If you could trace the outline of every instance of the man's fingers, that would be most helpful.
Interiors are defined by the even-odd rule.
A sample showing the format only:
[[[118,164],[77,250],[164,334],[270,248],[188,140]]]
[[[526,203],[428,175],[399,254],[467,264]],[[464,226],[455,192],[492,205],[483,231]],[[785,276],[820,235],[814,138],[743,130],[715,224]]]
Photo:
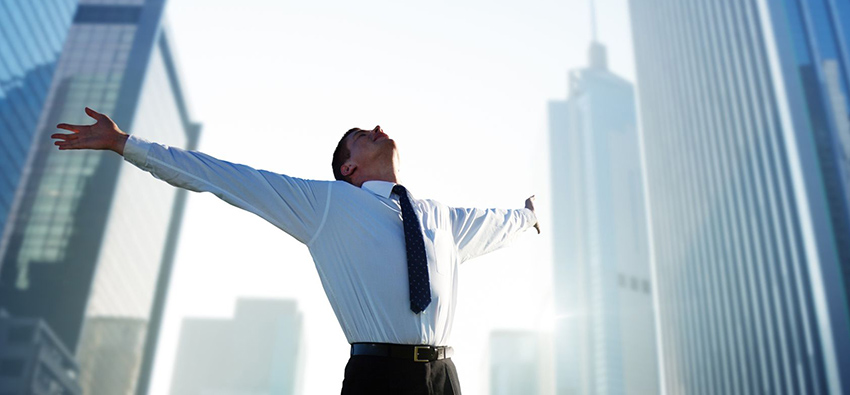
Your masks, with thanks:
[[[62,129],[71,131],[77,133],[85,129],[91,127],[88,125],[73,125],[64,123],[60,123],[55,127]]]
[[[57,133],[50,136],[54,139],[69,140],[74,140],[80,137],[76,134],[69,134]]]
[[[75,139],[71,140],[58,140],[54,142],[54,145],[58,146],[60,150],[73,149],[92,149],[92,148],[87,139]]]
[[[98,121],[103,120],[105,116],[104,115],[93,110],[87,107],[85,109],[86,114],[90,116],[92,118]]]
[[[533,211],[534,211],[534,204],[535,196],[533,195],[525,200],[525,207]]]
[[[99,114],[93,110],[87,107],[85,107],[85,113],[92,118],[96,120],[99,120]]]
[[[72,141],[57,141],[53,144],[59,147],[59,150],[72,149],[74,149],[75,146]]]
[[[533,202],[534,202],[536,196],[534,195],[533,195],[526,199],[525,203],[525,207],[533,212],[535,211]],[[539,235],[541,232],[539,224],[539,220],[538,222],[533,225]]]

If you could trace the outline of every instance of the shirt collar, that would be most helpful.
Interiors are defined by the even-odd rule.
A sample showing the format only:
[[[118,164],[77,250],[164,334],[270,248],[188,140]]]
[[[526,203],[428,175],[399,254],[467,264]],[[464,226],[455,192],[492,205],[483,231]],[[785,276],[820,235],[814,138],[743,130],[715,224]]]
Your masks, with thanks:
[[[372,181],[367,181],[362,184],[361,188],[369,191],[374,194],[385,198],[389,198],[392,192],[393,187],[397,184],[385,181],[371,180]]]

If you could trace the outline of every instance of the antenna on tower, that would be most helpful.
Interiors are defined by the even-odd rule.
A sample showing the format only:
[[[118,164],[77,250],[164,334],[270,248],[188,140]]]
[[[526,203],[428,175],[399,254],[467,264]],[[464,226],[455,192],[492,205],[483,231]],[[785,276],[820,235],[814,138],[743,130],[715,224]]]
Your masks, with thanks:
[[[589,65],[591,69],[607,70],[607,56],[605,47],[597,41],[597,29],[595,3],[594,0],[589,0],[591,33],[591,41],[589,49]]]
[[[597,34],[596,17],[595,4],[594,0],[589,0],[590,13],[591,31],[591,42],[597,42]]]

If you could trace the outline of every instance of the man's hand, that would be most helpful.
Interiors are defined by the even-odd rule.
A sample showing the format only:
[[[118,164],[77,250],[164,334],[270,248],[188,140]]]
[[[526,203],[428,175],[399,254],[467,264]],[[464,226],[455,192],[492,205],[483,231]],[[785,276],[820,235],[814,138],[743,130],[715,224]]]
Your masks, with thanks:
[[[535,198],[535,196],[533,195],[525,200],[525,207],[533,212],[535,211],[533,203]],[[539,219],[537,223],[535,223],[534,227],[539,235],[541,231],[540,232]]]
[[[84,112],[96,121],[94,125],[73,125],[62,123],[56,127],[73,132],[72,134],[57,133],[52,135],[51,138],[58,139],[55,143],[59,148],[59,150],[76,149],[111,150],[123,156],[124,148],[128,135],[120,130],[116,124],[107,116],[86,107]]]

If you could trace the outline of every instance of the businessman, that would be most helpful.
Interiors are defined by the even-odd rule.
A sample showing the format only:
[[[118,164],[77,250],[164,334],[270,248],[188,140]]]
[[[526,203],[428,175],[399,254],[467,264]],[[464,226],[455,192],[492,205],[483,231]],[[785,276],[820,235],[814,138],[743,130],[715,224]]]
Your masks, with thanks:
[[[335,181],[306,180],[222,161],[202,153],[183,150],[154,143],[126,134],[107,116],[86,108],[86,113],[96,121],[93,125],[58,124],[58,128],[73,132],[52,134],[60,150],[88,149],[111,150],[123,156],[126,161],[172,185],[198,192],[210,192],[229,203],[258,215],[306,245],[312,256],[326,294],[350,346],[351,357],[346,365],[342,394],[460,394],[460,386],[448,343],[456,305],[459,265],[463,262],[502,247],[528,228],[535,227],[539,233],[532,197],[526,200],[525,208],[512,210],[460,208],[450,207],[432,200],[417,198],[398,182],[398,153],[395,142],[378,126],[371,130],[355,128],[344,133],[333,154],[332,164]]]

